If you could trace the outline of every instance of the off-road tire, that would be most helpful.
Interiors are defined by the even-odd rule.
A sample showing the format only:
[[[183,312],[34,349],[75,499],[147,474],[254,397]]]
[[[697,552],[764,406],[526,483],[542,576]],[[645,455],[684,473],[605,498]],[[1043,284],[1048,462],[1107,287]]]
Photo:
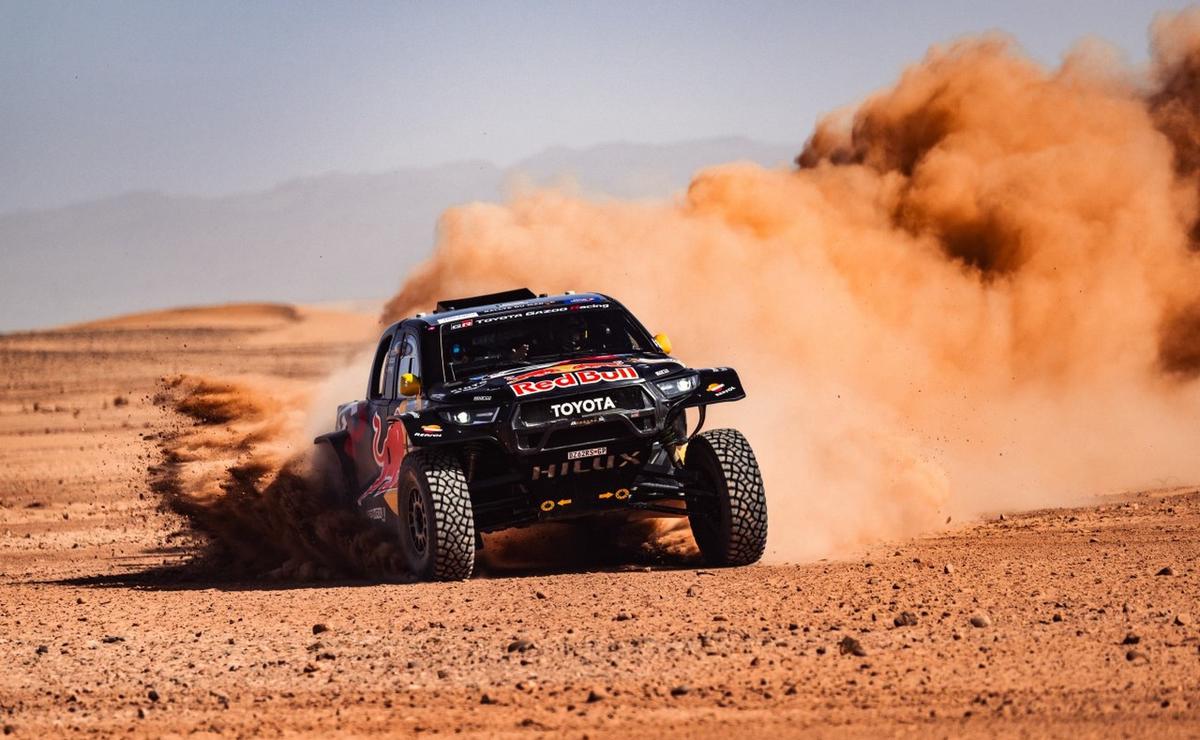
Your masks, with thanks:
[[[399,535],[411,567],[417,577],[436,580],[458,580],[470,578],[474,569],[476,537],[472,505],[465,476],[461,466],[454,457],[441,453],[419,450],[407,454],[402,464],[398,497]],[[414,495],[421,497],[420,510],[425,514],[424,549],[417,548],[417,535],[410,526],[411,499]]]
[[[684,468],[698,477],[700,487],[708,491],[706,496],[699,491],[687,495],[688,515],[694,537],[706,563],[717,566],[747,565],[759,561],[765,549],[767,534],[767,512],[764,488],[760,470],[752,449],[744,436],[736,429],[716,429],[695,436],[687,445]]]
[[[322,441],[313,446],[311,464],[312,475],[311,482],[316,488],[314,499],[324,508],[346,508],[351,504],[350,485],[340,457],[330,442]]]

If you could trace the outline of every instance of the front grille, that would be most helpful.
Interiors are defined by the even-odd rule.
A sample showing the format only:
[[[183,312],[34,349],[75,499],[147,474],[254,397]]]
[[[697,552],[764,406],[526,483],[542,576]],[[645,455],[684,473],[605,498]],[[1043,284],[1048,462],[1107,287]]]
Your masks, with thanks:
[[[522,449],[534,449],[539,448],[548,450],[600,443],[620,439],[629,439],[631,432],[629,426],[622,420],[600,422],[578,427],[569,427],[556,429],[550,433],[549,437],[545,438],[546,430],[531,430],[518,433],[518,443]],[[654,429],[654,419],[652,414],[648,414],[632,420],[635,428],[644,435]],[[545,439],[544,447],[541,443]]]
[[[522,425],[529,426],[546,424],[554,421],[575,419],[596,414],[626,412],[651,408],[651,404],[646,394],[641,387],[636,385],[616,388],[539,401],[524,402],[520,407],[519,420]]]

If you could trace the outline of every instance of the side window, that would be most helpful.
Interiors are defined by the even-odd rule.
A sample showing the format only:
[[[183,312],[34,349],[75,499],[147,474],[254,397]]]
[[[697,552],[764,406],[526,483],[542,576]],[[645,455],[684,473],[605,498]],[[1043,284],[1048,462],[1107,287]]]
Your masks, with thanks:
[[[400,365],[399,376],[409,372],[420,379],[421,375],[418,347],[415,335],[411,333],[405,333],[403,340],[400,358]]]
[[[382,396],[390,399],[396,395],[396,391],[398,375],[398,357],[400,349],[398,343],[394,343],[387,355],[382,382]]]
[[[383,398],[387,387],[385,368],[389,355],[392,337],[386,336],[380,341],[372,366],[368,389],[369,399]]]

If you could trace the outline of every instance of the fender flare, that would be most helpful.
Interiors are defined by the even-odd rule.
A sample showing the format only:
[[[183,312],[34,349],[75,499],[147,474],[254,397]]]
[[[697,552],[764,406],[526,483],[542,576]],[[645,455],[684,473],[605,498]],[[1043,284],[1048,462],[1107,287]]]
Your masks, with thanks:
[[[347,490],[353,491],[356,487],[356,474],[353,460],[346,448],[349,440],[349,432],[344,429],[316,436],[313,441],[315,447],[323,444],[328,445],[337,457],[343,477],[347,485]]]

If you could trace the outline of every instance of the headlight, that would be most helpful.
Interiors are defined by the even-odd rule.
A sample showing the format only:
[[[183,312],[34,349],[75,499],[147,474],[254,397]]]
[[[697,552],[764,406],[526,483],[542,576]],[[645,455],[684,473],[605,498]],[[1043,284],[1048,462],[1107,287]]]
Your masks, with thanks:
[[[697,387],[698,377],[695,373],[676,378],[656,382],[657,387],[669,398],[677,397],[693,391]]]
[[[495,420],[498,410],[497,408],[485,408],[483,409],[465,409],[450,411],[443,411],[439,412],[440,417],[448,421],[462,426],[485,424],[490,423]]]

